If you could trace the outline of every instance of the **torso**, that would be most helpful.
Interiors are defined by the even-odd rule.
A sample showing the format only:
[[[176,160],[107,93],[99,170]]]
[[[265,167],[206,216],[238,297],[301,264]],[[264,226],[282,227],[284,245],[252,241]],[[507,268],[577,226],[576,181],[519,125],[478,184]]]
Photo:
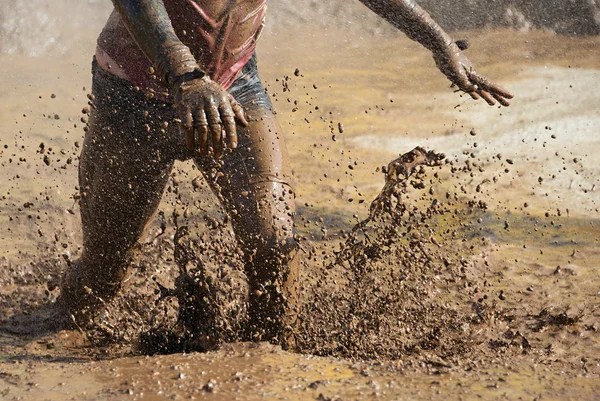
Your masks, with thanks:
[[[213,80],[228,88],[246,63],[251,58],[263,28],[268,0],[163,0],[176,34],[185,45],[189,47],[203,69],[207,71]],[[152,90],[159,94],[165,92],[166,88],[163,83],[149,76],[147,72],[151,64],[128,33],[116,10],[110,17],[98,40],[98,47],[96,56],[100,66],[116,75],[126,79],[143,90]]]

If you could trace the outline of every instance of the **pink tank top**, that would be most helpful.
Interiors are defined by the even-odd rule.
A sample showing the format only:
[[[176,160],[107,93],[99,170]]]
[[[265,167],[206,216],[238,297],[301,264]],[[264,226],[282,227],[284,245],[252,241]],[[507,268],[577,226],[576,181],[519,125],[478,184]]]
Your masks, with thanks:
[[[175,31],[182,42],[189,47],[202,68],[206,70],[213,80],[221,84],[225,88],[229,88],[239,73],[252,56],[263,28],[267,6],[267,0],[231,0],[220,2],[208,0],[163,0]],[[153,90],[160,99],[166,97],[167,88],[164,83],[148,74],[148,70],[151,64],[129,34],[118,13],[114,11],[99,37],[97,57],[102,67],[128,80],[145,91]],[[215,9],[215,3],[225,3],[220,5],[222,9]]]

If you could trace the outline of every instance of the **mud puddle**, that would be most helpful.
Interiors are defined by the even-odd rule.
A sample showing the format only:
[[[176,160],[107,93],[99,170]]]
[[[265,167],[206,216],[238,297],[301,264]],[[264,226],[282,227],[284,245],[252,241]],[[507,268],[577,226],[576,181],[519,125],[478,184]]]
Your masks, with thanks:
[[[29,362],[23,366],[14,366],[2,372],[2,378],[7,388],[3,393],[5,399],[31,399],[41,397],[50,400],[59,400],[74,396],[82,400],[127,398],[148,401],[170,399],[258,400],[263,399],[301,400],[389,399],[441,399],[447,397],[455,399],[532,399],[539,397],[550,399],[570,399],[586,393],[591,396],[598,391],[597,383],[582,377],[571,379],[571,386],[563,387],[564,379],[559,373],[545,370],[527,361],[514,361],[509,365],[498,361],[491,366],[463,369],[450,368],[431,361],[421,361],[430,374],[416,373],[402,367],[403,363],[366,365],[339,360],[286,353],[268,344],[248,344],[241,343],[226,346],[221,350],[205,354],[167,355],[150,358],[136,357],[75,364],[52,363],[52,370],[40,371],[36,363]],[[81,381],[82,373],[86,379]]]

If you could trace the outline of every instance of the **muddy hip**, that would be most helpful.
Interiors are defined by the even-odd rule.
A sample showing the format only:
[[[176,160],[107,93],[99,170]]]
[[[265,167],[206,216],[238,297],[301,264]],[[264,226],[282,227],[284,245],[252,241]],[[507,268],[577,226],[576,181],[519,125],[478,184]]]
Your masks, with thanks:
[[[184,135],[180,130],[177,121],[177,114],[170,97],[161,97],[146,93],[141,89],[130,82],[102,68],[94,58],[92,65],[94,105],[92,112],[105,130],[117,124],[121,125],[125,124],[126,129],[114,140],[125,142],[138,142],[145,139],[153,142],[155,148],[161,151],[162,159],[185,160],[196,158],[194,152],[186,151],[186,144]],[[258,73],[257,58],[255,53],[238,75],[228,91],[249,115],[262,119],[273,117],[273,106]]]

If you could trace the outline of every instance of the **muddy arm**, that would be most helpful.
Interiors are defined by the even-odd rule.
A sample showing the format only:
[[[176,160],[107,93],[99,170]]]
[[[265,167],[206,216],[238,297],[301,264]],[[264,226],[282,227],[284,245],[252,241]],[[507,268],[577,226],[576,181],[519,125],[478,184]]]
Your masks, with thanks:
[[[177,78],[185,74],[196,74],[201,78],[204,74],[189,49],[179,39],[176,35],[162,0],[112,0],[114,5],[132,36],[140,48],[156,68],[158,75],[166,82],[170,84]]]
[[[373,11],[403,32],[410,38],[418,42],[434,53],[443,51],[454,44],[451,37],[432,19],[428,13],[412,0],[359,0]]]
[[[362,3],[403,32],[410,38],[418,42],[432,52],[436,63],[441,72],[445,74],[452,83],[475,99],[483,98],[489,105],[494,105],[496,101],[505,106],[510,105],[509,101],[513,96],[510,92],[495,84],[476,72],[472,64],[450,37],[431,17],[428,13],[424,10],[413,0],[358,0]]]

